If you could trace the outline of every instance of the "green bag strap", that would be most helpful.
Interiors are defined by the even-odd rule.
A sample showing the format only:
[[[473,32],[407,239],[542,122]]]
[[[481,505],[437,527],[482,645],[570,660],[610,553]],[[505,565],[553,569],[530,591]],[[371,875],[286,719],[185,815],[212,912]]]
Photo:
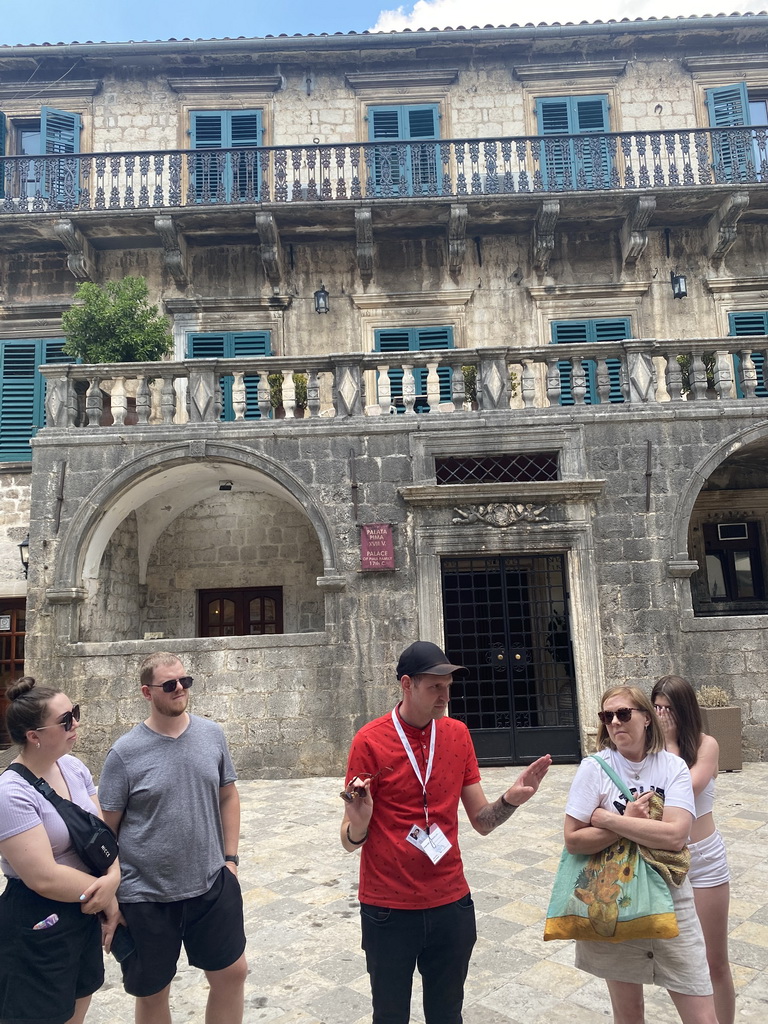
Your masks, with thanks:
[[[631,803],[635,798],[631,793],[622,779],[606,761],[606,760],[595,754],[588,755],[599,764],[612,780],[619,790]]]

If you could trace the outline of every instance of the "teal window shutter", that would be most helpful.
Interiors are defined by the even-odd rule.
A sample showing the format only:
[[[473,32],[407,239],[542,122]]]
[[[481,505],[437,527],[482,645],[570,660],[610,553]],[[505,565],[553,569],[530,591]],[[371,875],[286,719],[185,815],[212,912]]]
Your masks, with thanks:
[[[715,182],[730,182],[750,179],[750,170],[753,175],[751,136],[745,132],[719,134],[715,132],[712,137],[712,152],[715,177]],[[735,128],[749,124],[749,102],[747,88],[743,82],[732,85],[705,90],[710,127],[726,129]]]
[[[208,203],[240,201],[245,202],[257,202],[260,195],[260,166],[257,152],[216,154],[212,151],[224,149],[255,149],[262,145],[262,111],[257,109],[238,111],[191,111],[191,149],[210,151],[195,158],[193,169],[193,188],[197,201]]]
[[[371,157],[371,173],[374,191],[380,195],[393,195],[436,194],[442,184],[442,164],[439,159],[438,146],[427,144],[424,140],[439,139],[439,111],[436,103],[427,105],[373,106],[368,108],[369,140],[374,141],[388,141],[411,144],[375,147]]]
[[[271,356],[271,331],[259,331],[257,332],[230,332],[189,334],[187,342],[187,358],[233,358],[245,356]],[[244,378],[246,394],[245,419],[259,419],[258,394],[259,375],[251,375]],[[225,375],[221,377],[222,396],[222,420],[229,421],[234,420],[234,411],[232,401],[232,387],[234,380],[233,375]]]
[[[453,329],[449,326],[419,328],[385,329],[375,331],[375,350],[383,353],[413,351],[425,351],[433,349],[453,349]],[[426,392],[428,371],[424,368],[415,368],[413,372],[415,381],[416,393],[415,411],[424,413],[429,412]],[[399,367],[392,367],[388,372],[392,400],[395,410],[399,413],[404,411],[402,386],[403,372]],[[449,367],[438,367],[438,372],[441,402],[450,402],[452,397],[452,388],[451,371]]]
[[[768,311],[743,311],[745,312],[729,313],[729,332],[731,337],[768,335]],[[757,384],[755,395],[762,398],[768,397],[768,383],[766,377],[765,353],[754,351],[751,355],[757,374]],[[739,382],[739,373],[740,359],[739,355],[733,355],[737,397],[743,398],[744,394]]]
[[[581,97],[550,97],[537,99],[536,108],[539,133],[546,138],[542,145],[541,168],[544,189],[552,191],[609,188],[612,165],[606,141],[588,137],[609,132],[608,97],[603,95]],[[572,137],[558,139],[558,134]]]
[[[41,110],[41,154],[66,156],[79,153],[82,122],[79,114],[59,110],[54,108],[43,106]],[[77,200],[79,189],[79,173],[74,161],[62,160],[45,164],[45,178],[42,184],[41,192],[44,197],[54,199],[62,205],[73,206]]]
[[[5,198],[5,162],[1,159],[5,155],[6,147],[6,115],[0,111],[0,198]]]
[[[619,341],[631,338],[631,320],[627,317],[579,320],[557,321],[551,322],[551,335],[553,344],[593,343],[611,341]],[[609,382],[609,403],[621,405],[625,400],[621,385],[621,361],[616,358],[605,359]],[[600,403],[597,385],[597,365],[594,359],[582,360],[582,365],[586,379],[585,404],[592,405]],[[572,367],[570,361],[562,359],[559,364],[561,392],[560,405],[573,405],[575,401],[572,388]]]
[[[0,341],[0,461],[31,461],[29,440],[45,422],[45,381],[37,367],[44,363],[74,362],[74,358],[63,353],[64,339],[22,339],[16,340]]]

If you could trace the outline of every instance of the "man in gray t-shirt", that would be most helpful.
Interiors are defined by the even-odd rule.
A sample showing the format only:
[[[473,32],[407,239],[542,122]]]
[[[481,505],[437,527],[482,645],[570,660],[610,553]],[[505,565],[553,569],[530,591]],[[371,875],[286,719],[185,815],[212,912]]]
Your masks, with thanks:
[[[222,728],[216,723],[187,713],[188,689],[193,684],[176,655],[160,651],[146,658],[140,667],[141,691],[150,708],[149,717],[115,742],[107,756],[99,783],[99,796],[105,819],[119,835],[122,878],[118,894],[121,911],[137,948],[121,961],[125,990],[136,997],[136,1024],[151,1024],[158,1020],[170,1020],[169,995],[183,941],[190,964],[204,970],[210,986],[206,1018],[221,1024],[242,1024],[246,968],[242,897],[237,879],[240,812],[235,773]]]

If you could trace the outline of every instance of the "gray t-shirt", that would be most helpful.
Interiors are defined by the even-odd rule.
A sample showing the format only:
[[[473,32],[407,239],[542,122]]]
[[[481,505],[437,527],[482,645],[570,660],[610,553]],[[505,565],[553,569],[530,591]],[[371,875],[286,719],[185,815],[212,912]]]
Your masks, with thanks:
[[[237,777],[221,727],[217,723],[192,715],[186,732],[175,738],[156,733],[143,722],[115,742],[107,756],[99,782],[99,799],[103,810],[123,813],[119,834],[122,881],[117,895],[121,902],[172,902],[207,893],[224,864],[224,849],[219,800],[219,788],[234,782]]]

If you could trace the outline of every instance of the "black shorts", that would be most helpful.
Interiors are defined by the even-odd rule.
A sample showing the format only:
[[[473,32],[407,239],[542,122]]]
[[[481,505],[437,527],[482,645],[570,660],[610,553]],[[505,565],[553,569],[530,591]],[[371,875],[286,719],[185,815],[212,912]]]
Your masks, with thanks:
[[[8,879],[7,887],[0,897],[0,1023],[5,1024],[64,1024],[75,1014],[75,1000],[92,995],[103,984],[104,974],[100,923],[98,916],[83,914],[79,903],[64,903],[40,896],[17,879]],[[59,920],[44,929],[34,930],[33,926],[55,914]]]
[[[183,941],[189,964],[205,971],[221,970],[236,962],[245,951],[245,939],[242,896],[238,880],[229,868],[224,867],[208,892],[199,896],[172,902],[121,903],[120,907],[137,948],[121,964],[125,991],[136,997],[151,996],[163,990],[173,980]]]

